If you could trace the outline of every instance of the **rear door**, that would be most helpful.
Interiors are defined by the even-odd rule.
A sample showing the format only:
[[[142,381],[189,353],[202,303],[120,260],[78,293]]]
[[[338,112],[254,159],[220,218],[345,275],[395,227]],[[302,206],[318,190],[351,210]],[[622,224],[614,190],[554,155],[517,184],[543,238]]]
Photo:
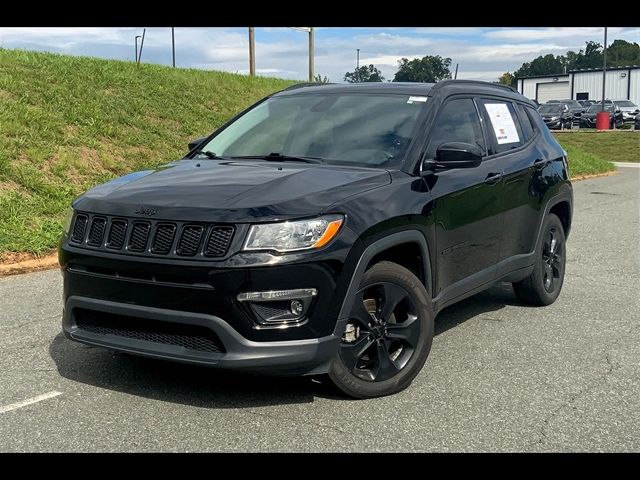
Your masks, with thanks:
[[[478,103],[482,114],[485,119],[487,136],[494,153],[491,159],[503,175],[502,181],[497,190],[499,210],[503,212],[504,227],[500,243],[498,258],[498,276],[528,265],[529,260],[525,254],[530,253],[534,247],[540,198],[536,198],[537,189],[533,184],[537,179],[536,173],[546,165],[536,145],[537,126],[533,125],[524,105],[506,99],[496,98],[481,98]]]
[[[499,252],[499,242],[502,228],[498,194],[501,172],[495,161],[488,159],[476,168],[438,170],[429,182],[434,204],[436,248],[437,252],[435,266],[435,295],[440,301],[445,303],[481,285],[492,281],[495,276],[495,267]],[[434,159],[438,146],[446,142],[462,142],[476,144],[481,147],[486,157],[493,152],[487,150],[481,118],[473,98],[461,96],[447,98],[441,105],[428,135],[427,145],[423,158]]]

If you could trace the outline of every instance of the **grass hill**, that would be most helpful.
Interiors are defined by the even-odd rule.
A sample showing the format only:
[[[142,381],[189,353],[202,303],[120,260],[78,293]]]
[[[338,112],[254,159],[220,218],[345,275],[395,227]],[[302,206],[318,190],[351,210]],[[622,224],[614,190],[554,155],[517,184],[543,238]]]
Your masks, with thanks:
[[[73,198],[92,186],[127,172],[165,163],[182,156],[190,139],[207,134],[244,108],[266,95],[295,83],[285,80],[192,69],[175,69],[163,66],[117,61],[17,50],[0,49],[0,254],[11,251],[41,253],[54,247],[61,232],[64,213]]]

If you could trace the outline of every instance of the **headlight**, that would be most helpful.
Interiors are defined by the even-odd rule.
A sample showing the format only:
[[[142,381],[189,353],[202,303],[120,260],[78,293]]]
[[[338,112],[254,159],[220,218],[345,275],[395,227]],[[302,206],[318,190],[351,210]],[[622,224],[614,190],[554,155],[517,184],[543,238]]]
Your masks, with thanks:
[[[72,207],[68,207],[65,218],[63,226],[64,230],[64,236],[68,235],[73,217],[74,213],[74,209]]]
[[[328,215],[312,219],[266,224],[251,225],[243,250],[274,250],[278,252],[287,252],[320,248],[327,244],[339,231],[344,219],[341,215]]]
[[[550,120],[554,121],[558,119],[558,117],[556,116],[554,116],[550,118],[552,119]]]

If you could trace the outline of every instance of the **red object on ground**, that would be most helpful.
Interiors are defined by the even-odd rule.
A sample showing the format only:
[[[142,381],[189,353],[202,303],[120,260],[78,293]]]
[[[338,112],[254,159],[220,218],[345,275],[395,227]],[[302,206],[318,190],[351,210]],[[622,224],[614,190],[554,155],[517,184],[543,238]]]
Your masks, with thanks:
[[[609,129],[610,125],[610,116],[609,112],[605,111],[601,111],[596,114],[596,129],[599,130],[605,130]]]

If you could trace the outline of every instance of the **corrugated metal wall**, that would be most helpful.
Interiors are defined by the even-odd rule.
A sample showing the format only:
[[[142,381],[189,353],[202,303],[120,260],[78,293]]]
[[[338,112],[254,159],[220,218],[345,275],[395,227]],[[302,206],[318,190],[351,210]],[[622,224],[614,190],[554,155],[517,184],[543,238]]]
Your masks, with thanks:
[[[574,72],[574,99],[577,93],[588,92],[590,100],[601,100],[602,92],[602,72]],[[615,70],[606,72],[606,99],[616,100],[617,99],[626,99],[627,95],[628,79],[627,80],[628,71],[624,70]]]
[[[606,90],[606,98],[612,100],[629,99],[640,106],[640,68],[631,69],[631,88],[628,98],[628,86],[629,70],[617,70],[607,71]],[[575,72],[569,75],[558,75],[558,81],[565,81],[568,79],[570,83],[572,74],[574,78],[573,98],[575,99],[577,93],[588,93],[591,100],[601,100],[602,90],[602,71],[590,71],[588,72]],[[536,99],[536,84],[551,82],[553,77],[540,77],[532,78],[518,79],[518,91],[530,99]],[[566,96],[567,99],[571,93],[570,91]]]
[[[629,99],[635,103],[636,105],[640,105],[640,69],[631,70],[631,90]]]

